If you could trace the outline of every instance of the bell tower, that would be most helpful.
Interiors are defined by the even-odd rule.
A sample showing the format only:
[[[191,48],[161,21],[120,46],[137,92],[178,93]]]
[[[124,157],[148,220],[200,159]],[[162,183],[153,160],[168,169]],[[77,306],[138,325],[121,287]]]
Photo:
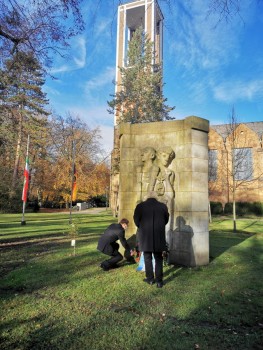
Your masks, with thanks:
[[[116,75],[115,79],[116,83],[116,89],[115,93],[120,91],[120,86],[121,77],[119,67],[125,67],[127,64],[127,51],[129,42],[131,39],[133,34],[137,28],[142,27],[145,33],[147,33],[150,40],[153,44],[153,48],[155,53],[155,63],[161,64],[163,57],[163,16],[159,6],[157,0],[135,0],[119,6],[118,9],[117,35],[116,56]],[[119,117],[115,111],[114,125],[117,125]]]
[[[120,92],[121,86],[120,87],[121,80],[120,67],[127,67],[127,54],[129,42],[132,38],[134,32],[141,26],[153,45],[153,49],[155,53],[152,63],[162,65],[163,57],[163,22],[164,18],[157,0],[134,0],[118,6],[117,30],[116,53],[116,62],[115,93]],[[120,145],[118,126],[120,117],[119,112],[115,110],[114,119],[114,147],[111,158],[111,177],[110,200],[110,206],[116,217],[119,210],[118,200],[119,186]]]

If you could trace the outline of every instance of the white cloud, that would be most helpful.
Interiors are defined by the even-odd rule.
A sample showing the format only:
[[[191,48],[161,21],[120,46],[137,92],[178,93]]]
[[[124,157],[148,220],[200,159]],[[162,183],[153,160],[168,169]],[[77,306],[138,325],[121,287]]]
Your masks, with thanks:
[[[169,47],[170,56],[176,64],[178,66],[189,71],[199,69],[207,71],[209,73],[226,65],[239,57],[242,48],[239,34],[244,28],[244,24],[238,15],[234,16],[231,20],[231,23],[222,22],[218,22],[219,16],[219,12],[208,14],[209,1],[199,0],[189,2],[185,1],[179,1],[177,5],[181,7],[173,13],[174,18],[173,20],[176,24],[172,36],[167,32],[167,38],[165,42]],[[249,21],[251,16],[255,9],[248,7],[249,1],[244,0],[242,3],[242,15],[245,21]]]
[[[43,88],[45,92],[49,95],[54,96],[61,96],[60,90],[59,92],[58,90],[54,88],[49,85],[45,84],[47,85],[44,85],[44,88]]]
[[[67,72],[73,70],[73,67],[68,66],[70,65],[65,64],[57,67],[52,68],[51,70],[51,74],[55,74]]]
[[[242,9],[242,19],[239,15],[233,16],[229,24],[224,21],[218,22],[220,12],[212,13],[207,17],[210,0],[178,0],[172,14],[165,15],[165,21],[172,21],[173,32],[166,30],[164,42],[165,48],[164,54],[165,68],[165,82],[173,83],[177,79],[177,84],[181,86],[181,91],[177,87],[174,103],[178,108],[191,104],[196,107],[208,106],[211,101],[215,104],[215,100],[226,103],[234,103],[238,100],[253,101],[262,95],[262,87],[261,74],[254,79],[253,72],[245,63],[244,42],[257,7],[251,5],[251,0],[243,0],[240,5]],[[173,67],[174,79],[171,78],[171,67]],[[254,63],[253,69],[257,68],[260,72],[259,66]],[[222,81],[222,77],[229,81],[235,79],[228,83]],[[239,70],[242,65],[247,69]],[[245,81],[245,77],[249,77],[249,81]],[[252,65],[251,58],[249,62]]]
[[[108,37],[109,32],[108,28],[109,24],[113,21],[112,20],[111,18],[103,19],[103,17],[100,21],[100,22],[96,27],[96,37],[100,36],[102,34],[104,35],[106,33]]]
[[[85,66],[86,62],[86,41],[84,37],[80,36],[76,38],[76,39],[72,45],[72,50],[74,50],[74,54],[73,59],[76,64],[77,68],[78,69],[82,68]]]
[[[239,100],[251,101],[254,99],[263,97],[263,80],[255,80],[251,81],[230,81],[226,82],[214,87],[213,90],[215,99],[220,101],[229,103],[233,103]]]
[[[84,37],[83,36],[79,36],[72,39],[71,44],[70,42],[71,47],[69,55],[70,59],[67,64],[62,64],[60,65],[57,61],[57,66],[51,69],[51,74],[55,74],[68,72],[80,69],[86,66],[86,41]]]
[[[115,67],[106,67],[104,71],[101,72],[96,76],[90,80],[85,83],[85,92],[88,93],[101,88],[110,83],[114,79],[115,75]]]
[[[101,136],[102,137],[100,141],[102,147],[105,151],[107,153],[111,152],[113,147],[113,127],[114,123],[113,120],[113,116],[108,113],[106,109],[106,104],[105,106],[101,105],[94,106],[91,108],[89,104],[87,107],[76,104],[75,106],[68,106],[68,111],[73,114],[78,116],[92,129],[99,127]]]
[[[110,99],[110,93],[114,91],[114,87],[112,83],[115,77],[115,67],[106,67],[103,71],[99,72],[98,75],[94,76],[93,78],[89,80],[84,83],[84,89],[85,101],[91,105],[97,105],[102,103],[102,101],[105,101],[105,111],[107,108],[107,103],[106,101]]]

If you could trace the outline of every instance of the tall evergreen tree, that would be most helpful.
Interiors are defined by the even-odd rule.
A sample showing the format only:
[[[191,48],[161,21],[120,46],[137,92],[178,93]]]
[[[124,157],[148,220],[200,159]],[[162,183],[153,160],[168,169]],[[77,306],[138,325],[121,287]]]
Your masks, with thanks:
[[[28,54],[21,52],[17,52],[12,58],[5,61],[4,66],[0,73],[0,117],[2,122],[0,132],[0,137],[6,141],[1,145],[6,148],[5,151],[10,153],[9,162],[13,160],[13,169],[12,184],[8,187],[11,189],[10,193],[10,197],[14,196],[14,191],[17,184],[19,166],[22,149],[22,144],[26,145],[27,134],[31,134],[31,145],[39,144],[42,142],[48,114],[46,107],[48,101],[46,98],[46,94],[42,91],[42,87],[45,81],[43,70],[38,62],[32,54]]]
[[[135,31],[133,36],[129,43],[127,55],[127,63],[126,67],[119,67],[121,76],[120,91],[115,93],[112,100],[108,102],[110,114],[116,111],[119,116],[119,122],[141,123],[174,119],[169,116],[169,112],[175,107],[169,107],[166,103],[167,99],[163,95],[162,69],[161,64],[155,63],[155,53],[153,49],[153,44],[148,37],[143,31],[142,26]]]

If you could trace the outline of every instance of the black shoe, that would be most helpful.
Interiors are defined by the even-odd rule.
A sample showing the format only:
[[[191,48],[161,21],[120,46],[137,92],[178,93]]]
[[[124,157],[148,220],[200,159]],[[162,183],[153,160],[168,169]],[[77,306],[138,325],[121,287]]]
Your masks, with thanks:
[[[156,282],[153,280],[149,280],[146,278],[144,279],[143,280],[143,281],[151,285],[152,285]]]
[[[164,284],[162,283],[164,282],[157,282],[157,288],[162,288]]]
[[[100,264],[100,267],[105,271],[109,271],[109,267],[104,266],[106,265]]]

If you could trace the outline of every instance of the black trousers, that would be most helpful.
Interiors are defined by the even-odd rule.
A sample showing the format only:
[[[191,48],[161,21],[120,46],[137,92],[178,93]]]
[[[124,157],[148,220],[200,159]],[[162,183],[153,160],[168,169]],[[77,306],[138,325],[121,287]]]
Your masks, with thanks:
[[[152,281],[154,280],[154,276],[152,260],[152,255],[154,256],[155,262],[155,279],[157,283],[160,282],[162,282],[163,278],[163,257],[162,252],[144,252],[145,268],[146,276],[147,280]]]
[[[119,244],[115,242],[113,243],[111,243],[109,248],[111,248],[113,249],[109,249],[109,253],[108,254],[105,250],[104,253],[111,256],[111,258],[104,261],[100,264],[108,268],[110,268],[117,264],[117,263],[123,259],[123,256],[119,253],[118,248],[119,250]]]

